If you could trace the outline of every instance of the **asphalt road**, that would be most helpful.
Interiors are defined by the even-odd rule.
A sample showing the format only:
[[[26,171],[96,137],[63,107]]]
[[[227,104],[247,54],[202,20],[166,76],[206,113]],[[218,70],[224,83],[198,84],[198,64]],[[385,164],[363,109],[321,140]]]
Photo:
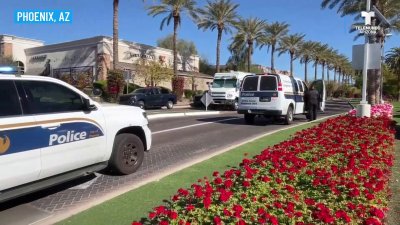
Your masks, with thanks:
[[[243,116],[233,112],[225,111],[218,115],[200,116],[191,116],[175,118],[156,119],[150,121],[150,127],[153,133],[153,148],[145,154],[145,159],[141,168],[134,174],[123,176],[115,176],[102,173],[91,175],[17,199],[8,202],[0,205],[0,225],[47,224],[72,212],[76,212],[78,208],[82,209],[105,196],[127,190],[173,169],[183,164],[188,163],[199,157],[204,156],[231,145],[235,145],[264,133],[284,128],[284,125],[262,118],[256,118],[255,125],[248,125],[244,124]],[[348,111],[350,107],[344,102],[335,101],[328,104],[325,113],[319,114],[320,117],[328,116]],[[293,124],[297,124],[307,122],[304,116],[296,116]]]

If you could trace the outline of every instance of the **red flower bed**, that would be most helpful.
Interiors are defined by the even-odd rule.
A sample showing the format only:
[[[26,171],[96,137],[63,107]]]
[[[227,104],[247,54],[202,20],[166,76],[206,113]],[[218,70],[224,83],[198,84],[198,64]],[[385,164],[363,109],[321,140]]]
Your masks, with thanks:
[[[159,206],[149,213],[147,221],[133,222],[132,225],[145,224],[269,224],[293,224],[298,225],[321,224],[358,224],[373,225],[382,224],[386,214],[389,195],[388,181],[393,160],[394,138],[394,131],[391,127],[392,123],[389,118],[358,118],[347,116],[341,116],[322,123],[315,127],[296,133],[292,139],[266,149],[260,154],[251,159],[244,159],[238,168],[232,168],[222,173],[214,172],[212,179],[204,179],[193,185],[188,189],[180,188],[168,206]]]

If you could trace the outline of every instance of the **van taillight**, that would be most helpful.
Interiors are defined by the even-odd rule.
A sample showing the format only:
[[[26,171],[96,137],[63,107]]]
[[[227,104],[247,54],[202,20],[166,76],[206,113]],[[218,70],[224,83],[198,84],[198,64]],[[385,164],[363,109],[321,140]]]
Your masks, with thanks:
[[[278,91],[283,91],[282,84],[283,83],[278,83]]]

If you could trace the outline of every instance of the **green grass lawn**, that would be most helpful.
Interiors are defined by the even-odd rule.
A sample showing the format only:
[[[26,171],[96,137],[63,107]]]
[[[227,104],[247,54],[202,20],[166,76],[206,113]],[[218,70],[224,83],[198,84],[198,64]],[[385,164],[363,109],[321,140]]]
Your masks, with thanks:
[[[154,207],[162,204],[165,199],[169,200],[170,196],[174,195],[179,188],[188,188],[191,184],[196,183],[198,179],[206,176],[210,177],[213,171],[218,171],[222,172],[231,167],[238,165],[244,157],[251,157],[259,153],[268,146],[276,144],[289,138],[293,134],[298,131],[308,128],[317,124],[317,122],[303,125],[292,129],[281,131],[241,146],[203,162],[197,164],[168,176],[157,182],[153,182],[119,196],[62,221],[56,224],[81,225],[129,225],[132,221],[140,219],[147,216],[148,212]],[[247,156],[244,156],[245,152]]]
[[[396,129],[397,133],[396,136],[395,159],[394,165],[392,169],[392,174],[390,186],[392,193],[392,197],[389,206],[390,210],[388,216],[388,225],[400,225],[400,139],[399,141],[400,135],[400,102],[394,102],[393,119],[397,122]]]

